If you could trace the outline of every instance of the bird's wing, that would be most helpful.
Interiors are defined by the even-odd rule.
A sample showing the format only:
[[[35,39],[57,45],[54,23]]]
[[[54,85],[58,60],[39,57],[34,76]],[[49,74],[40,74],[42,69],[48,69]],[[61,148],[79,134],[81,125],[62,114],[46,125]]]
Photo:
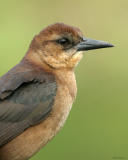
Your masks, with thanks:
[[[54,76],[50,74],[48,74],[44,72],[33,71],[32,69],[23,69],[22,71],[16,67],[12,70],[2,77],[0,79],[0,146],[1,146],[7,143],[14,138],[23,132],[27,128],[36,124],[43,120],[48,114],[51,110],[54,102],[55,94],[56,96],[57,87]]]

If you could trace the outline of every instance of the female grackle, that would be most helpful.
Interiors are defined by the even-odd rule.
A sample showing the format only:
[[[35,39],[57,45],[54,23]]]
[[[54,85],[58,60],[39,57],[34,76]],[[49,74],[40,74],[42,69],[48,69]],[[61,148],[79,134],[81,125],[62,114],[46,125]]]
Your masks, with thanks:
[[[83,51],[101,48],[112,47],[114,45],[101,41],[93,40],[85,38],[80,30],[77,28],[66,25],[62,23],[56,23],[46,28],[38,35],[34,37],[28,51],[25,56],[21,61],[21,62],[0,78],[0,160],[26,160],[28,159],[43,147],[47,142],[53,138],[63,125],[69,113],[76,95],[77,90],[75,77],[74,73],[74,69],[81,59],[83,55]]]

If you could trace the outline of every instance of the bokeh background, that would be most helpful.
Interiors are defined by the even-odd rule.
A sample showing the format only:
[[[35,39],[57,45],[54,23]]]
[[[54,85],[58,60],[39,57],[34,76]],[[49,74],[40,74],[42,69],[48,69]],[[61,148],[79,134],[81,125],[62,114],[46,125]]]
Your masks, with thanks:
[[[86,37],[112,42],[117,47],[86,52],[83,59],[76,69],[76,76],[78,87],[78,94],[69,117],[64,127],[54,139],[44,148],[34,156],[31,160],[62,160],[69,159],[78,160],[78,159],[85,160],[100,160],[123,159],[128,159],[128,0],[50,0],[24,0],[20,1],[14,0],[0,0],[0,75],[2,75],[19,62],[26,52],[31,41],[34,35],[39,33],[43,28],[50,24],[57,22],[62,22],[79,27],[84,33]]]

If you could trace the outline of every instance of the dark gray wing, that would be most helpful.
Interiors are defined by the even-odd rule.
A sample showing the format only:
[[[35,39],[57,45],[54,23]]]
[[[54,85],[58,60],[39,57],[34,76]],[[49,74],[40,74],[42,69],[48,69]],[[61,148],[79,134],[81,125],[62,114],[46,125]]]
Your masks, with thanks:
[[[23,132],[27,128],[36,124],[43,120],[48,114],[51,110],[54,102],[55,94],[56,96],[57,87],[55,79],[53,75],[52,74],[48,74],[42,71],[36,71],[32,69],[25,68],[21,70],[18,66],[7,73],[7,74],[0,78],[0,146],[1,146],[7,143],[14,138]]]

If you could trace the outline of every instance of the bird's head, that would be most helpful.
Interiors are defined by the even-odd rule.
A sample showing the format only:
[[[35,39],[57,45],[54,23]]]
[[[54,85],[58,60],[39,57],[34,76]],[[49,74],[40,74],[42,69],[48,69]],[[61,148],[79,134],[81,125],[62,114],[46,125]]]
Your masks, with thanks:
[[[110,47],[113,47],[113,45],[106,42],[94,40],[89,39],[84,37],[82,33],[78,28],[66,25],[62,23],[57,23],[50,26],[49,26],[42,31],[41,31],[39,35],[35,36],[30,46],[30,48],[27,55],[25,56],[27,57],[36,63],[41,64],[39,65],[44,64],[53,69],[59,69],[64,68],[73,69],[78,63],[81,59],[83,55],[83,51],[94,49]]]

